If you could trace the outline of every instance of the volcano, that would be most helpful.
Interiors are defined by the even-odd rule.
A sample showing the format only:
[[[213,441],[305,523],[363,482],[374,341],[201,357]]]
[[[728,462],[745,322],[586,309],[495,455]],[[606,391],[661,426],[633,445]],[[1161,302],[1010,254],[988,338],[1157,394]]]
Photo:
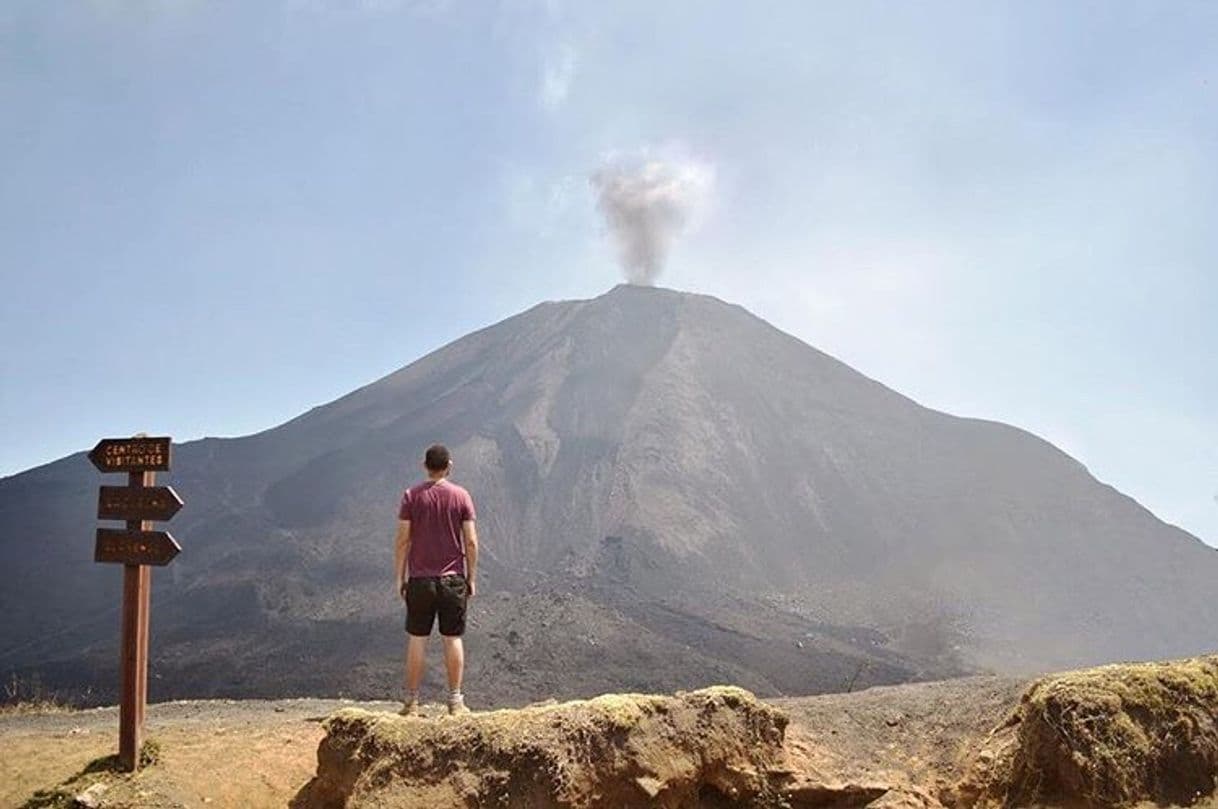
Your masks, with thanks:
[[[185,551],[154,578],[150,698],[319,694],[373,697],[398,694],[403,616],[392,582],[392,535],[399,493],[417,477],[422,448],[441,440],[454,451],[454,476],[477,500],[482,551],[479,595],[471,608],[467,692],[482,705],[613,690],[664,691],[730,681],[765,695],[814,693],[984,670],[1028,672],[1118,660],[1192,655],[1218,647],[1218,552],[1091,476],[1084,466],[1044,440],[1009,425],[948,415],[922,406],[735,306],[705,295],[621,285],[596,299],[544,303],[450,344],[367,386],[258,435],[177,444],[170,481],[188,503],[171,525]],[[91,562],[98,475],[81,453],[0,481],[0,558],[8,575],[0,597],[0,671],[87,702],[114,700],[117,664],[119,570]]]

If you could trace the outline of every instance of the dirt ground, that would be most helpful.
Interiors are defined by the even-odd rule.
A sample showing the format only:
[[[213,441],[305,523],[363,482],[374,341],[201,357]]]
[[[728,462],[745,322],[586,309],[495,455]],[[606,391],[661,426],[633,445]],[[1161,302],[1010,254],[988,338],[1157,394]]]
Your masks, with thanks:
[[[121,803],[134,797],[133,805],[161,807],[282,807],[315,772],[317,747],[323,735],[320,720],[336,709],[357,705],[373,710],[396,710],[396,703],[357,703],[335,700],[283,700],[279,701],[239,701],[175,702],[149,706],[146,736],[157,743],[160,759],[129,782],[110,790]],[[93,782],[113,779],[101,760],[117,752],[118,709],[106,708],[77,712],[40,715],[0,716],[0,807],[53,807],[68,804],[62,797],[81,792]]]
[[[791,721],[786,734],[786,748],[792,764],[812,779],[838,783],[934,786],[933,793],[958,781],[967,763],[966,751],[998,725],[1016,704],[1028,681],[993,677],[974,677],[942,681],[877,687],[854,693],[768,700],[787,713]]]
[[[370,710],[397,710],[398,703],[324,700],[174,702],[149,706],[147,736],[160,747],[160,760],[129,783],[110,789],[110,800],[136,797],[140,805],[162,807],[284,807],[315,772],[317,747],[323,735],[320,719],[343,707],[361,707]],[[1024,682],[989,677],[873,688],[855,693],[771,700],[791,717],[786,743],[792,759],[825,781],[869,783],[902,780],[901,771],[923,777],[932,771],[954,775],[955,748],[986,733],[1017,700]],[[104,772],[86,773],[85,769],[117,750],[117,709],[106,708],[70,713],[0,717],[0,807],[64,806],[61,796],[82,792],[91,782],[114,777]],[[430,706],[431,714],[441,716],[440,706]]]
[[[97,781],[106,784],[103,806],[200,807],[285,807],[315,772],[323,718],[342,708],[357,707],[372,711],[396,711],[399,703],[311,700],[173,702],[149,706],[147,735],[159,746],[159,760],[132,778],[116,775],[106,767],[117,746],[117,709],[111,708],[65,713],[0,716],[0,807],[68,807],[72,798]],[[878,687],[853,693],[769,700],[790,717],[784,750],[791,766],[808,785],[810,795],[833,793],[838,799],[908,786],[932,800],[948,793],[968,765],[968,750],[976,750],[1017,706],[1028,681],[990,677],[976,677],[945,681]],[[437,721],[445,721],[441,706],[430,705],[424,711]],[[865,800],[839,804],[863,806]]]

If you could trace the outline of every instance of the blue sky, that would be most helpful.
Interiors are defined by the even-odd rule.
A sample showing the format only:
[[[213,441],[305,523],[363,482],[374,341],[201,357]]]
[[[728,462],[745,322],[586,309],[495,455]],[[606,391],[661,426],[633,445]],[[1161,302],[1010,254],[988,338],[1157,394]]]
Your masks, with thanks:
[[[10,474],[92,445],[99,436],[147,430],[181,439],[258,432],[382,375],[457,337],[546,299],[596,296],[620,278],[587,179],[612,154],[664,155],[710,168],[715,184],[695,223],[675,247],[660,284],[728,298],[926,405],[954,413],[1009,421],[1046,437],[1166,519],[1218,545],[1218,328],[1212,316],[1218,300],[1218,4],[1178,2],[863,3],[622,3],[267,0],[259,3],[126,0],[52,3],[17,0],[0,6],[0,334],[7,348],[0,360],[0,474]]]

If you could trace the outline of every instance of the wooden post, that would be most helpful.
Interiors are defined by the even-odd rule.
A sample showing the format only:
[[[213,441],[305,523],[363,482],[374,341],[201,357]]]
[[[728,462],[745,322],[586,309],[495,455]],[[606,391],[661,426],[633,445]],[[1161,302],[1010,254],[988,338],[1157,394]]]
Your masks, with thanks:
[[[170,520],[184,503],[171,487],[156,487],[156,470],[169,470],[172,442],[169,436],[149,437],[142,433],[131,438],[103,438],[88,454],[89,461],[102,473],[128,473],[128,487],[101,486],[97,514],[100,520],[125,520],[126,530],[98,527],[93,560],[104,563],[124,564],[120,662],[120,730],[119,761],[124,769],[134,772],[139,769],[147,700],[151,566],[165,566],[182,550],[168,531],[153,531],[153,522]]]
[[[149,641],[150,585],[150,568],[146,565],[126,564],[124,570],[123,603],[122,608],[120,734],[119,756],[121,766],[128,771],[135,771],[139,768],[147,694],[147,676]],[[154,486],[156,473],[151,471],[129,473],[129,487],[136,488]],[[147,520],[127,520],[127,530],[152,530],[152,522]]]

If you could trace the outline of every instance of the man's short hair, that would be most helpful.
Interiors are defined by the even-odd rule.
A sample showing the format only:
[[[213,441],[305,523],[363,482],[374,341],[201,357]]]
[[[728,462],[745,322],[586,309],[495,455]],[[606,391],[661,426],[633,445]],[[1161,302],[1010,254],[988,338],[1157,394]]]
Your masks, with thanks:
[[[433,472],[439,472],[447,470],[450,464],[451,458],[449,451],[443,444],[434,444],[426,450],[424,462],[426,469]]]

